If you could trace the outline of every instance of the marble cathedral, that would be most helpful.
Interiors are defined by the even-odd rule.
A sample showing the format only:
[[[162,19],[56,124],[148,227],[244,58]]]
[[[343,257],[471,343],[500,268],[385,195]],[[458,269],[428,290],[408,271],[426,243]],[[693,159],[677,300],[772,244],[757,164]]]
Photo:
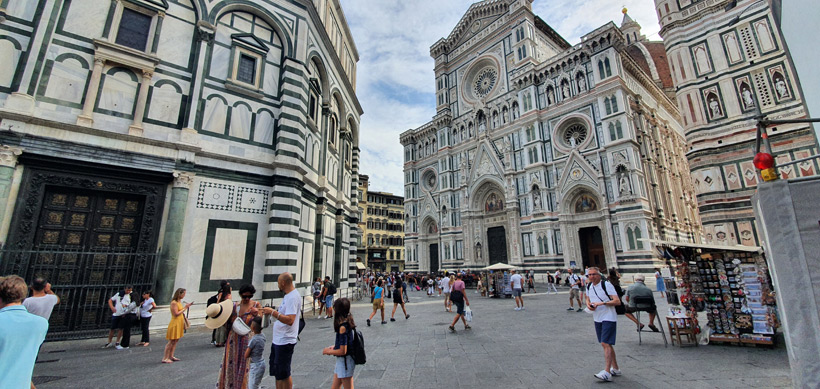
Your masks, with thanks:
[[[275,2],[232,0],[75,0],[71,1],[19,0],[0,2],[0,124],[0,240],[3,244],[0,274],[19,274],[30,280],[36,276],[46,276],[62,299],[51,318],[51,334],[79,333],[107,328],[106,299],[129,283],[138,291],[154,289],[160,303],[167,303],[175,288],[187,288],[187,300],[202,303],[227,279],[236,288],[245,283],[255,284],[258,299],[279,299],[282,295],[276,284],[279,273],[292,272],[298,288],[307,288],[313,277],[329,275],[343,288],[355,270],[355,235],[357,228],[358,135],[361,111],[355,89],[358,54],[338,0],[295,0]]]
[[[463,268],[474,269],[501,262],[542,272],[559,268],[591,266],[616,267],[627,273],[649,272],[660,263],[653,244],[643,239],[671,239],[698,242],[701,233],[697,205],[685,155],[687,148],[679,111],[669,96],[675,96],[662,42],[648,42],[625,11],[621,29],[611,22],[583,36],[580,43],[571,45],[532,11],[531,0],[488,0],[472,4],[448,37],[435,42],[430,52],[435,61],[437,112],[430,122],[401,134],[405,160],[406,268],[422,271]]]

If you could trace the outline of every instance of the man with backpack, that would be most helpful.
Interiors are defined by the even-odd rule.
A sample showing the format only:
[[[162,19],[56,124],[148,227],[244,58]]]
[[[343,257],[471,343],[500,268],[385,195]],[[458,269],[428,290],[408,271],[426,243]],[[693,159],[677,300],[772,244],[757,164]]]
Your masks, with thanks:
[[[578,306],[577,313],[583,310],[580,297],[581,279],[578,275],[573,274],[573,269],[568,269],[569,276],[568,277],[568,282],[570,286],[570,293],[569,297],[570,307],[566,310],[570,311],[574,310],[573,303],[574,305],[574,301],[578,301]]]
[[[618,367],[614,347],[616,339],[617,319],[616,306],[621,304],[620,300],[614,285],[610,282],[602,280],[600,270],[596,267],[590,267],[588,271],[589,283],[586,287],[586,306],[592,312],[598,341],[604,349],[605,363],[605,369],[593,376],[603,381],[611,381],[613,376],[618,376],[622,374]]]
[[[325,276],[325,292],[324,297],[326,310],[326,314],[325,319],[333,317],[333,310],[332,306],[334,296],[337,290],[335,286],[331,281],[330,276]]]

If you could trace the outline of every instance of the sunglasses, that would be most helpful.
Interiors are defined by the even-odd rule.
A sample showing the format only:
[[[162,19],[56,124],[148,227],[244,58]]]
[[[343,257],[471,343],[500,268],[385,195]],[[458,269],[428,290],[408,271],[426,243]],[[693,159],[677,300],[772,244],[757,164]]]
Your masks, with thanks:
[[[253,295],[242,295],[241,298],[245,299],[249,299],[253,297]]]

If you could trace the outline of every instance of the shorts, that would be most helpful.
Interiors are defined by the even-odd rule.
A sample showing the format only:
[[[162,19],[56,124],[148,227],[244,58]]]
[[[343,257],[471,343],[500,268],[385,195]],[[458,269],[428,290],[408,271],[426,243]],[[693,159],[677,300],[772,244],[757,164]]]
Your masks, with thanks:
[[[625,312],[628,313],[632,313],[640,311],[643,312],[647,312],[651,313],[656,314],[656,308],[654,309],[650,308],[644,309],[639,309],[636,307],[632,307],[627,305],[625,308]]]
[[[602,322],[595,322],[595,327],[597,338],[599,343],[605,343],[611,345],[615,345],[616,337],[617,323],[609,321],[604,321]]]
[[[570,291],[570,299],[576,298],[580,298],[580,290],[576,288],[571,288]]]
[[[120,315],[122,316],[112,316],[111,324],[110,329],[113,330],[125,328],[122,325],[124,321],[124,319],[123,321],[124,315]]]
[[[276,381],[285,380],[291,376],[291,363],[295,345],[295,343],[293,344],[277,345],[273,344],[270,356],[270,375],[275,377]]]
[[[445,300],[449,300],[450,296],[450,292],[444,292]]]
[[[336,357],[336,362],[334,372],[338,378],[348,378],[353,376],[354,372],[355,364],[352,356],[348,355],[344,357]]]
[[[332,308],[333,300],[334,295],[329,295],[325,297],[325,305]]]
[[[466,314],[465,313],[465,305],[464,301],[460,301],[462,302],[453,302],[455,305],[457,309],[457,314],[462,315]]]
[[[248,389],[258,389],[264,376],[266,365],[265,361],[263,360],[257,362],[253,362],[249,363],[248,384]]]
[[[319,292],[314,292],[313,294],[314,300],[317,300],[319,297],[321,293]]]
[[[379,298],[381,299],[374,299],[372,304],[374,311],[376,310],[383,309],[382,306],[383,299]]]
[[[512,292],[514,298],[515,297],[521,297],[522,295],[522,289],[514,288]]]

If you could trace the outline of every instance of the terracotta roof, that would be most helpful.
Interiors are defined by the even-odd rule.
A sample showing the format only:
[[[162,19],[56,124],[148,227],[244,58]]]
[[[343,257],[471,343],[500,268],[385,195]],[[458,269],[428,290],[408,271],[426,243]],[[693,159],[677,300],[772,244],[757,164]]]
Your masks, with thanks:
[[[627,47],[626,52],[638,65],[647,75],[655,80],[660,82],[663,89],[670,89],[674,87],[668,63],[666,59],[666,52],[663,42],[654,42],[642,41]],[[654,77],[652,73],[648,61],[650,60],[653,62],[658,74],[658,78]],[[643,45],[649,53],[652,58],[647,58],[643,51],[637,47],[637,44]]]

